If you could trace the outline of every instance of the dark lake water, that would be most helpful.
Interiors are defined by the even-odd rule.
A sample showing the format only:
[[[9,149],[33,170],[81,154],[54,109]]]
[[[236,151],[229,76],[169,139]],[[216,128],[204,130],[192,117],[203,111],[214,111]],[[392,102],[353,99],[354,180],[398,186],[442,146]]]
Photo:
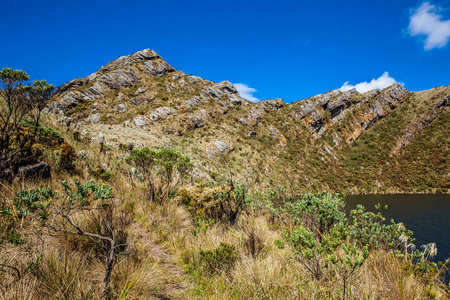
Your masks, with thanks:
[[[355,209],[357,204],[361,204],[369,211],[377,212],[374,207],[377,203],[381,203],[381,212],[388,222],[392,218],[397,223],[402,222],[410,230],[414,232],[413,236],[416,240],[414,242],[418,248],[422,245],[432,242],[436,243],[438,252],[435,261],[443,261],[450,256],[450,195],[421,194],[411,195],[395,194],[397,195],[350,195],[345,198],[347,209]],[[383,209],[385,205],[389,205],[387,212]]]

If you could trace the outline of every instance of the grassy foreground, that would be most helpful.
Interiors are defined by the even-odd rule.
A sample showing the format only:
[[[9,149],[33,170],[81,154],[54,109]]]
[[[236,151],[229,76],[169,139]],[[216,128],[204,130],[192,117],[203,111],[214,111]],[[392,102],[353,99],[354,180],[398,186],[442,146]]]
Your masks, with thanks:
[[[66,132],[60,134],[65,143],[43,153],[43,158],[52,166],[52,179],[30,182],[21,181],[1,186],[0,219],[0,299],[445,299],[449,298],[449,288],[439,280],[446,267],[428,262],[435,249],[430,245],[419,251],[413,249],[411,233],[400,224],[385,224],[382,215],[367,213],[361,206],[348,217],[343,212],[343,200],[337,196],[324,193],[316,195],[293,196],[275,185],[265,192],[232,180],[232,175],[225,167],[217,183],[195,181],[184,165],[161,160],[161,152],[150,154],[128,149],[105,149],[100,153],[100,146]],[[58,128],[57,123],[45,125]]]

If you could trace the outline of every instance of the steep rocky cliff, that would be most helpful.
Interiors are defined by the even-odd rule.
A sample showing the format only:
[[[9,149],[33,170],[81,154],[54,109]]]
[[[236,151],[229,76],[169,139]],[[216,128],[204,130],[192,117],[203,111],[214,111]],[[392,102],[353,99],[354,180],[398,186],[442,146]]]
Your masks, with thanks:
[[[117,59],[85,78],[72,80],[57,89],[50,109],[73,131],[78,131],[90,140],[103,139],[111,148],[124,149],[126,144],[133,143],[136,147],[147,146],[159,148],[170,147],[189,155],[196,163],[195,175],[209,181],[217,175],[219,157],[236,176],[262,186],[275,182],[280,185],[289,186],[300,191],[324,189],[341,192],[394,192],[449,191],[449,111],[450,87],[441,87],[418,93],[409,92],[399,84],[361,94],[353,90],[345,92],[335,90],[290,104],[284,103],[282,99],[268,100],[252,103],[242,98],[235,87],[228,81],[216,83],[177,71],[152,50],[147,49]]]

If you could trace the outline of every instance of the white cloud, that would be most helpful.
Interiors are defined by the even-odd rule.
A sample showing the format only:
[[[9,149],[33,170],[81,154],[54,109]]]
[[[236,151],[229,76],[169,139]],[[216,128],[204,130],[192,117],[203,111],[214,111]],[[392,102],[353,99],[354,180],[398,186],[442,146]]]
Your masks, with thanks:
[[[260,101],[259,99],[253,96],[253,92],[254,94],[257,90],[254,88],[249,87],[248,85],[241,83],[235,83],[234,85],[237,89],[242,98],[243,98],[251,102],[256,102]]]
[[[410,23],[409,24],[408,31],[411,36],[425,35],[424,48],[426,51],[434,48],[442,48],[448,44],[450,37],[450,20],[442,21],[442,16],[438,13],[443,9],[427,2],[423,2],[420,7],[411,11]]]
[[[349,84],[349,81],[345,82],[343,86],[339,89],[342,91],[347,91],[354,88],[360,93],[364,93],[374,89],[383,89],[393,84],[397,83],[397,81],[393,78],[389,76],[388,72],[384,72],[379,78],[373,79],[369,82],[362,82],[355,85]]]

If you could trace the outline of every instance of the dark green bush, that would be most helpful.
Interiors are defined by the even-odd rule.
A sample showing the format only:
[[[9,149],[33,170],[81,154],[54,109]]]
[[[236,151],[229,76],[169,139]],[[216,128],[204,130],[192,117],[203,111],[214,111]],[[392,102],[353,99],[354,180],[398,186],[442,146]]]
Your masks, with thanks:
[[[39,126],[38,133],[38,138],[39,142],[47,146],[49,146],[53,147],[61,144],[64,143],[64,138],[62,137],[60,132],[51,128],[43,127],[44,126]]]
[[[401,223],[396,224],[393,220],[388,224],[385,223],[385,219],[380,212],[380,206],[379,204],[374,207],[379,211],[377,213],[367,212],[363,205],[357,205],[356,209],[350,212],[350,220],[349,233],[353,240],[360,245],[366,245],[370,244],[373,248],[377,248],[397,250],[404,249],[413,241],[412,232],[406,229],[406,227]]]
[[[223,271],[229,271],[233,266],[236,260],[237,256],[235,247],[236,246],[221,242],[219,247],[211,250],[200,250],[199,253],[200,259],[200,263],[203,267],[206,272],[211,273],[217,273]]]
[[[345,203],[341,197],[337,194],[331,194],[324,192],[315,195],[307,194],[301,199],[292,204],[287,204],[287,212],[292,216],[293,221],[306,227],[309,231],[314,232],[316,236],[318,236],[327,232],[337,224],[344,224],[348,222],[344,212]]]

